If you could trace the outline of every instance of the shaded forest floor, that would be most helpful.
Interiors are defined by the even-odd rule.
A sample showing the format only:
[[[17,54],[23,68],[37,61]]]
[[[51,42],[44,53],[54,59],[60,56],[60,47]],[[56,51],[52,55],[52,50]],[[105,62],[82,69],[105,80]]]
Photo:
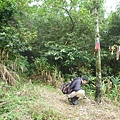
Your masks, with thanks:
[[[84,100],[79,101],[79,105],[74,106],[69,104],[67,100],[67,97],[61,93],[60,89],[54,89],[53,87],[40,84],[41,85],[34,85],[30,82],[25,84],[18,90],[11,88],[1,87],[0,100],[0,120],[64,120],[113,120],[120,120],[120,103],[115,103],[106,98],[104,98],[102,104],[99,105],[93,102],[89,102]]]

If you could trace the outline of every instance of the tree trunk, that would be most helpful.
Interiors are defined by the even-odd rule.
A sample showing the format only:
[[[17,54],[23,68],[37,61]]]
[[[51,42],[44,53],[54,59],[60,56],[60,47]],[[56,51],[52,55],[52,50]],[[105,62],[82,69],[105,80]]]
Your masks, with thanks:
[[[101,63],[100,48],[100,42],[99,27],[99,18],[98,20],[99,16],[98,18],[99,13],[98,10],[99,6],[98,8],[99,4],[98,6],[98,0],[95,0],[95,4],[96,2],[95,7],[95,46],[96,60],[96,86],[95,97],[95,101],[98,103],[102,102],[101,101],[101,93],[102,95],[101,88],[102,88],[101,83]]]

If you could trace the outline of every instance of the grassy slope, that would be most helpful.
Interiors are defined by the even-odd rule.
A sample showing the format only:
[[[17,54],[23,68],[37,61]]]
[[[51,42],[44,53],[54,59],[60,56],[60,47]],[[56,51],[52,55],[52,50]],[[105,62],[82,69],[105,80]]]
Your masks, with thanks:
[[[24,84],[19,90],[17,89],[6,87],[0,87],[2,88],[0,92],[0,120],[64,120],[113,120],[120,120],[120,104],[118,103],[114,103],[109,100],[104,99],[102,104],[100,105],[96,104],[93,102],[79,101],[79,105],[75,106],[69,104],[67,100],[67,97],[61,93],[60,89],[55,89],[49,86],[38,85],[34,85],[30,82],[31,83]]]

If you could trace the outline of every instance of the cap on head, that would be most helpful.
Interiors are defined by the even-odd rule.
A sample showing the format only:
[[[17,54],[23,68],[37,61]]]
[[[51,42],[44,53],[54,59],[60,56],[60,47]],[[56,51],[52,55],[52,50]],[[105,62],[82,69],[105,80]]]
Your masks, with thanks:
[[[88,81],[88,77],[84,76],[82,76],[82,80],[84,80]]]

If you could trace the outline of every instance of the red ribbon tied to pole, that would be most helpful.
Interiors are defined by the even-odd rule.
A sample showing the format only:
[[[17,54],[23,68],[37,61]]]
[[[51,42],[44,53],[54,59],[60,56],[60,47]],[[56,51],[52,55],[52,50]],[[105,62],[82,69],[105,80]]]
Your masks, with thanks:
[[[100,47],[100,43],[99,42],[95,44],[95,49],[93,49],[97,52]]]

